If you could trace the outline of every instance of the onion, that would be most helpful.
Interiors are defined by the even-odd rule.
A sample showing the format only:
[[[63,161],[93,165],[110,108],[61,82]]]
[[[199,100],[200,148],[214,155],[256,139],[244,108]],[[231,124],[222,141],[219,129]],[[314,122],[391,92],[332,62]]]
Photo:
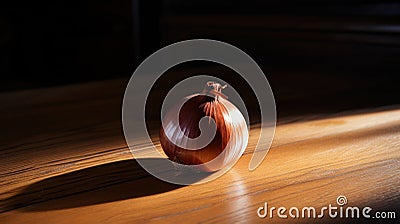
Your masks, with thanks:
[[[221,93],[221,90],[226,87],[214,82],[208,82],[207,86],[213,90],[205,91],[201,94],[197,94],[185,97],[182,102],[169,111],[163,120],[163,124],[160,129],[160,141],[162,148],[169,159],[177,163],[187,165],[197,165],[200,170],[209,172],[220,170],[232,162],[236,162],[245,150],[248,140],[248,131],[245,119],[241,113],[232,103],[227,100],[225,95]],[[211,137],[209,143],[204,146],[196,147],[196,145],[203,145],[195,141],[189,145],[187,138],[194,139],[201,137],[200,135],[205,135],[210,134],[210,130],[215,130],[215,135]],[[208,122],[201,123],[200,119],[208,117]]]

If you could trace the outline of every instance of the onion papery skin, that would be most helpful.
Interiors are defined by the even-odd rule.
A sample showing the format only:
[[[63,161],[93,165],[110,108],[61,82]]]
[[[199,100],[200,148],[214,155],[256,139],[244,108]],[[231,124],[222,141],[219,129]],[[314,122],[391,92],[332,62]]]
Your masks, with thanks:
[[[231,103],[222,97],[196,94],[197,95],[188,96],[185,102],[180,109],[179,114],[168,112],[163,121],[169,131],[176,132],[180,129],[188,138],[197,138],[201,133],[199,126],[199,120],[206,116],[215,121],[216,128],[216,132],[214,137],[208,145],[197,150],[191,150],[180,147],[176,145],[168,139],[163,127],[160,128],[160,141],[162,148],[169,159],[177,163],[187,165],[198,165],[199,170],[210,172],[219,170],[240,156],[246,148],[248,139],[248,131],[246,123],[240,111]],[[173,141],[181,141],[179,137]],[[179,120],[179,124],[173,122]],[[181,142],[177,145],[185,145]],[[178,120],[175,116],[179,116]]]

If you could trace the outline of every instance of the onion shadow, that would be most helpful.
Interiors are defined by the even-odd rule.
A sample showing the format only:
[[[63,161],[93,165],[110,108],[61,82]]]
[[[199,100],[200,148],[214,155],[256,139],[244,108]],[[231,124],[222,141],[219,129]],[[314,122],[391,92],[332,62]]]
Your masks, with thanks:
[[[185,186],[168,183],[158,179],[145,171],[140,165],[136,159],[129,159],[100,165],[87,168],[56,176],[45,179],[32,184],[26,187],[17,194],[6,199],[2,203],[0,207],[0,213],[11,210],[18,209],[25,211],[36,211],[57,210],[99,204],[122,200],[143,197],[168,192]],[[210,175],[212,173],[204,173],[204,175],[200,175],[198,181]],[[160,158],[147,158],[144,160],[164,160]]]

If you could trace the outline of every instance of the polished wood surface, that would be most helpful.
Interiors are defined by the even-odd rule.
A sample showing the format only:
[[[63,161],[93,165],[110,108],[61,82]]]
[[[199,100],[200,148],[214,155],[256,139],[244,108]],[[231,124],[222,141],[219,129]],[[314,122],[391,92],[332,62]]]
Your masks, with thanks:
[[[0,119],[2,126],[0,140],[0,223],[125,223],[148,222],[160,223],[201,222],[209,223],[258,222],[283,222],[294,223],[293,219],[266,218],[262,220],[257,215],[257,209],[266,202],[272,207],[313,206],[317,208],[331,204],[336,205],[336,199],[340,194],[347,197],[349,206],[370,206],[376,211],[398,211],[400,199],[400,106],[390,106],[378,108],[339,112],[332,114],[317,114],[302,116],[289,116],[279,119],[272,147],[263,163],[255,171],[249,172],[248,165],[252,154],[248,149],[232,170],[214,181],[199,185],[181,186],[165,183],[146,173],[133,158],[125,143],[120,122],[122,97],[127,80],[115,80],[92,83],[0,94]],[[254,145],[259,126],[254,123],[250,133],[250,145]],[[324,222],[339,222],[325,217]],[[300,219],[295,222],[310,222],[310,219]]]

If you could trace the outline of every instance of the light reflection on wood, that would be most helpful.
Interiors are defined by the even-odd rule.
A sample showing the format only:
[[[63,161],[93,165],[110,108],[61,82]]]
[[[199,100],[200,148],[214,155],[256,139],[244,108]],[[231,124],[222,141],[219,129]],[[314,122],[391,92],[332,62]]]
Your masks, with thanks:
[[[1,182],[0,193],[1,204],[0,223],[121,223],[141,221],[178,223],[183,220],[194,222],[256,222],[272,220],[260,220],[255,211],[267,201],[270,206],[298,207],[311,206],[318,208],[336,203],[336,196],[345,195],[350,206],[370,206],[377,210],[389,210],[397,207],[400,200],[400,109],[388,109],[344,114],[331,117],[308,120],[299,118],[296,122],[278,125],[272,147],[262,165],[253,172],[248,172],[248,166],[251,156],[251,151],[247,151],[231,171],[214,181],[196,186],[176,186],[159,181],[149,175],[132,160],[132,156],[124,142],[119,121],[112,120],[101,122],[102,115],[109,113],[104,111],[88,120],[81,119],[82,128],[67,128],[70,124],[49,124],[45,134],[32,134],[31,137],[5,141],[0,146],[0,174]],[[56,120],[48,111],[62,111],[63,106],[52,106],[52,110],[34,109],[30,112],[22,112],[24,121],[40,116],[49,116],[48,121]],[[250,144],[254,146],[259,130],[255,124],[250,133]],[[79,110],[87,103],[86,101],[66,106]],[[87,108],[95,111],[109,102]],[[291,219],[286,220],[274,218],[273,222],[284,222],[293,223]],[[20,115],[10,115],[16,123]],[[39,126],[24,131],[40,130]],[[307,218],[295,221],[308,222]]]

